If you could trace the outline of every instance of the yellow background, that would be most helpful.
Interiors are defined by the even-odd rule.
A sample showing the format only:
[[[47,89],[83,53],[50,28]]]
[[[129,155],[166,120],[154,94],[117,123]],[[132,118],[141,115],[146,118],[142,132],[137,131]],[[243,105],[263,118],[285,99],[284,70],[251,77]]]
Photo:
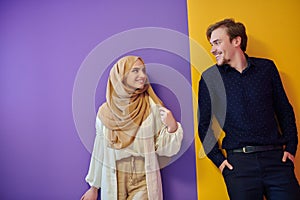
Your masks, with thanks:
[[[215,62],[210,52],[210,45],[207,40],[205,34],[208,25],[225,18],[232,18],[245,24],[248,37],[248,44],[246,53],[250,56],[263,57],[272,59],[278,67],[283,83],[290,101],[293,106],[296,117],[298,130],[300,130],[300,92],[298,88],[300,84],[300,0],[258,0],[248,1],[226,0],[205,1],[203,0],[187,0],[188,8],[188,12],[189,34],[191,38],[191,44],[196,42],[205,49],[199,52],[199,47],[191,46],[192,79],[195,101],[197,97],[198,83],[201,72]],[[196,131],[196,155],[198,190],[198,199],[202,200],[211,199],[225,200],[228,199],[224,182],[222,177],[218,170],[207,157],[202,157],[201,145]],[[295,171],[299,181],[300,179],[300,145],[298,145],[298,150],[295,163]],[[195,118],[195,130],[197,130],[196,116]],[[194,107],[196,112],[196,102],[194,102]]]

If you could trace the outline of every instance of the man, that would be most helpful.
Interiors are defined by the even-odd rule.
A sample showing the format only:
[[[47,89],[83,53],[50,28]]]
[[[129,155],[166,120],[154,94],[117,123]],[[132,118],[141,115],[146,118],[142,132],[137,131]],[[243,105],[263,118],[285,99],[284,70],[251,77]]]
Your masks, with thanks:
[[[251,57],[246,54],[247,38],[245,27],[242,23],[236,22],[232,19],[225,19],[210,26],[207,30],[207,37],[212,46],[211,52],[216,58],[216,64],[203,72],[199,85],[199,96],[198,100],[199,110],[198,126],[199,136],[208,157],[222,172],[230,199],[235,200],[262,200],[264,195],[267,199],[290,200],[300,200],[299,185],[294,173],[294,159],[298,142],[297,132],[294,113],[285,92],[276,66],[271,60]],[[212,126],[213,116],[217,119],[225,134],[221,147],[226,150],[226,157],[221,151],[217,142],[218,137],[213,132]]]

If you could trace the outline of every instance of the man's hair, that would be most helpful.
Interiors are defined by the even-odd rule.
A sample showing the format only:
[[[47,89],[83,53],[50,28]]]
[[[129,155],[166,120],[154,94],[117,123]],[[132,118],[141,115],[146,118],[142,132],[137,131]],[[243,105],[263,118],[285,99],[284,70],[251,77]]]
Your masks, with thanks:
[[[228,35],[230,39],[230,42],[239,35],[241,38],[241,44],[240,46],[242,51],[246,52],[247,42],[247,37],[246,30],[245,26],[241,23],[239,22],[235,22],[234,19],[225,19],[209,26],[206,32],[207,39],[210,40],[212,32],[218,28],[223,27],[225,27]]]

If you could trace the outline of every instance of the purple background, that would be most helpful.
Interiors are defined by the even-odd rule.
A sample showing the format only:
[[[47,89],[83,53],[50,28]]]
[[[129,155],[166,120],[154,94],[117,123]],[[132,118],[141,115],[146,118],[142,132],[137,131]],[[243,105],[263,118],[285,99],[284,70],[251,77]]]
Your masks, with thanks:
[[[39,199],[48,200],[57,199],[70,200],[79,199],[88,187],[84,180],[88,169],[90,154],[83,145],[79,137],[73,120],[72,109],[72,92],[76,74],[81,64],[91,50],[101,42],[113,35],[133,28],[150,26],[169,28],[188,35],[186,1],[182,0],[146,1],[135,0],[123,1],[110,1],[106,0],[98,1],[69,0],[43,1],[34,0],[20,1],[0,1],[0,89],[1,93],[0,102],[0,132],[1,136],[0,167],[1,186],[0,191],[0,199]],[[197,199],[195,166],[194,143],[182,156],[171,165],[162,170],[162,174],[165,199],[175,200],[190,199]],[[173,67],[190,80],[190,64],[172,53],[158,50],[146,49],[135,51],[148,63],[152,62],[161,63]],[[174,94],[162,87],[153,87],[169,108],[173,111],[176,118],[180,119],[180,112],[177,101],[172,100]],[[101,86],[101,79],[96,96],[96,109],[103,101],[103,96],[105,88]],[[187,45],[182,47],[188,51],[188,40]],[[186,130],[191,130],[192,124],[185,124],[191,127]],[[184,134],[194,134],[193,131]]]

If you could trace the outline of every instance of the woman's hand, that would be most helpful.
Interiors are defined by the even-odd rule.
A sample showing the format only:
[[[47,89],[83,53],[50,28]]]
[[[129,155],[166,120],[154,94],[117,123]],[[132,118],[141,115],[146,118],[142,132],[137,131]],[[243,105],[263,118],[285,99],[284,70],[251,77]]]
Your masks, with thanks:
[[[162,122],[163,122],[163,124],[167,126],[167,129],[169,133],[172,133],[176,131],[178,127],[177,122],[173,116],[172,112],[166,108],[164,107],[160,107],[159,110]]]
[[[80,200],[97,200],[98,194],[98,189],[94,187],[91,187],[90,189],[86,191],[84,195],[82,196]]]

